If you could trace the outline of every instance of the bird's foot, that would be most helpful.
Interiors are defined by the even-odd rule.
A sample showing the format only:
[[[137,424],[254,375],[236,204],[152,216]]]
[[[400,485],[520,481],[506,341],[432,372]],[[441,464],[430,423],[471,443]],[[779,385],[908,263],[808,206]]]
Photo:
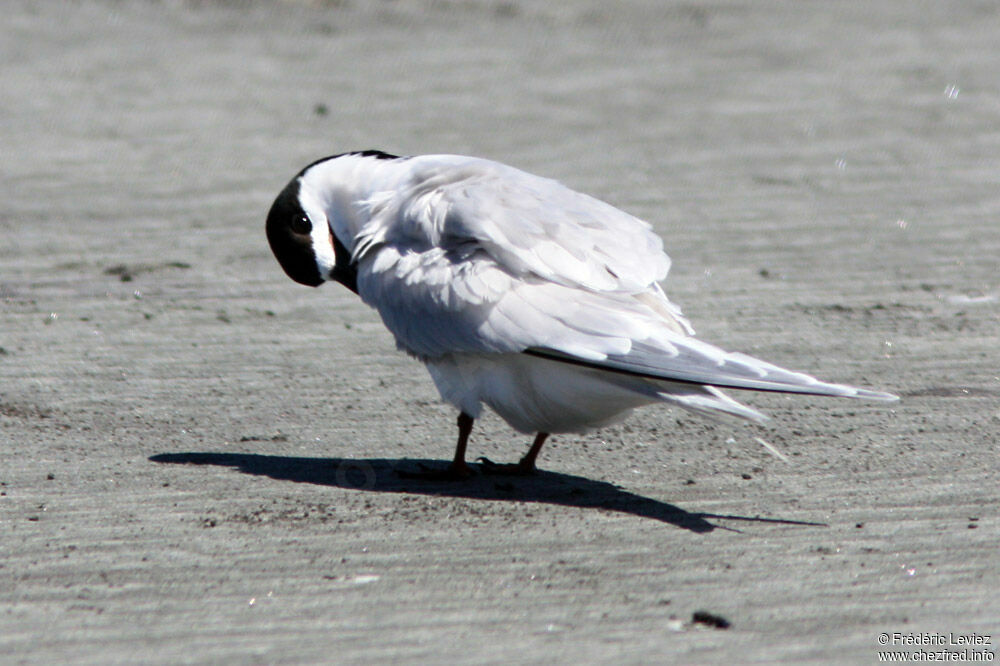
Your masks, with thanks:
[[[474,475],[474,471],[465,463],[457,464],[453,462],[444,468],[432,468],[422,463],[418,463],[420,471],[397,470],[396,473],[400,478],[407,479],[415,479],[429,481],[458,481],[465,480]]]
[[[483,473],[490,475],[525,476],[535,474],[537,469],[533,461],[527,461],[523,459],[520,462],[512,464],[497,464],[485,457],[480,457],[476,461],[481,464]]]

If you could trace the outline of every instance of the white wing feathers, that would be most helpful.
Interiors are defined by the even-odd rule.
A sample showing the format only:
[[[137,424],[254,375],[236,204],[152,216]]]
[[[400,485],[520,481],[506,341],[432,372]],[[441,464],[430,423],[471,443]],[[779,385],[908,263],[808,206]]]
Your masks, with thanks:
[[[458,239],[475,238],[488,254],[519,275],[529,274],[558,284],[605,292],[637,292],[666,277],[670,261],[662,249],[662,243],[647,224],[604,203],[568,189],[554,181],[523,177],[516,180],[509,178],[479,178],[450,187],[442,195],[449,208],[446,218],[446,235]]]
[[[356,236],[354,248],[360,297],[377,309],[403,350],[430,359],[458,352],[521,352],[532,349],[559,359],[660,381],[751,389],[888,399],[892,396],[819,381],[742,354],[729,353],[694,338],[689,324],[656,283],[665,278],[671,262],[648,224],[610,206],[552,181],[487,161],[473,159],[456,167],[454,162],[417,169],[409,187],[378,193],[365,202],[371,219]],[[712,412],[725,400],[732,413],[753,418],[760,416],[717,392],[696,389]]]
[[[555,283],[600,291],[645,290],[650,284],[665,278],[670,264],[659,237],[652,233],[650,225],[592,197],[574,191],[552,180],[544,179],[500,164],[469,158],[456,165],[453,160],[438,165],[431,159],[426,167],[416,169],[409,185],[376,193],[367,200],[369,221],[359,232],[354,254],[358,259],[379,243],[404,244],[419,252],[436,247],[451,250],[473,242],[515,276],[532,275]]]

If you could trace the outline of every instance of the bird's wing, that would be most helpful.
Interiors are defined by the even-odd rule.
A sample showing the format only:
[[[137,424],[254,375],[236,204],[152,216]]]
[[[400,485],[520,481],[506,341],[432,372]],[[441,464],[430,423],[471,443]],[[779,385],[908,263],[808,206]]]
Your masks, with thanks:
[[[401,348],[428,359],[456,352],[527,352],[645,378],[737,388],[872,397],[882,395],[823,382],[741,354],[730,353],[691,337],[690,327],[656,282],[665,277],[670,264],[659,239],[646,223],[593,198],[575,192],[555,182],[492,163],[472,162],[464,168],[429,169],[408,188],[374,196],[370,204],[372,221],[362,229],[355,242],[359,295],[379,312]]]
[[[446,251],[439,248],[418,252],[386,244],[359,265],[358,278],[359,295],[377,310],[403,350],[429,358],[460,352],[520,352],[533,348],[555,350],[579,360],[604,361],[611,355],[627,355],[637,340],[649,340],[670,329],[661,316],[627,293],[596,292],[560,284],[536,277],[517,275],[474,244],[463,250]],[[660,335],[659,346],[669,345],[668,339]]]
[[[632,297],[654,290],[661,320],[680,331],[691,331],[680,310],[666,300],[656,283],[666,276],[670,263],[650,225],[609,205],[556,183],[494,162],[450,156],[434,156],[409,160],[410,175],[404,184],[372,195],[362,204],[369,219],[353,240],[353,256],[357,263],[359,295],[378,310],[402,348],[427,357],[458,351],[520,351],[533,346],[547,346],[593,360],[629,347],[628,333],[637,333],[629,315],[649,311]]]
[[[374,194],[368,202],[370,220],[359,232],[354,256],[361,257],[374,245],[384,242],[409,245],[419,249],[456,249],[473,242],[512,274],[599,291],[639,291],[665,278],[671,262],[649,224],[598,200],[568,188],[554,180],[545,179],[489,160],[451,156],[429,156],[410,160],[411,178],[401,187]]]

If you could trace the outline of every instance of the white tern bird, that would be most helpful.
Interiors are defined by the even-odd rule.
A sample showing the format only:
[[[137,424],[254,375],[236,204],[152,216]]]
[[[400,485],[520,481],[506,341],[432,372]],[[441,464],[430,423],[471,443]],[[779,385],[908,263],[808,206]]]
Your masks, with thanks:
[[[671,262],[648,223],[561,184],[487,159],[450,155],[398,157],[378,151],[360,151],[324,158],[304,168],[278,195],[265,222],[270,247],[283,269],[294,281],[314,287],[331,280],[342,283],[377,311],[401,349],[425,363],[442,398],[460,410],[456,454],[447,469],[425,475],[460,479],[472,473],[464,458],[473,422],[487,404],[518,431],[537,435],[528,453],[516,465],[487,465],[488,472],[530,473],[549,433],[581,432],[623,419],[636,406],[663,401],[701,414],[728,414],[760,422],[765,416],[723,394],[724,388],[890,400],[897,396],[819,380],[740,353],[731,353],[694,338],[692,326],[660,288]]]

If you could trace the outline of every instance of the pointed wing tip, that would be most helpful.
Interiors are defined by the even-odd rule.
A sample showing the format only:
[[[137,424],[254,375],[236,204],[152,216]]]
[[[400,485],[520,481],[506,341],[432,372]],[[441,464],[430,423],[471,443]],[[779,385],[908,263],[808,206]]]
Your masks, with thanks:
[[[900,400],[899,396],[890,393],[870,390],[866,389],[854,388],[854,394],[849,397],[887,402],[896,402]]]

